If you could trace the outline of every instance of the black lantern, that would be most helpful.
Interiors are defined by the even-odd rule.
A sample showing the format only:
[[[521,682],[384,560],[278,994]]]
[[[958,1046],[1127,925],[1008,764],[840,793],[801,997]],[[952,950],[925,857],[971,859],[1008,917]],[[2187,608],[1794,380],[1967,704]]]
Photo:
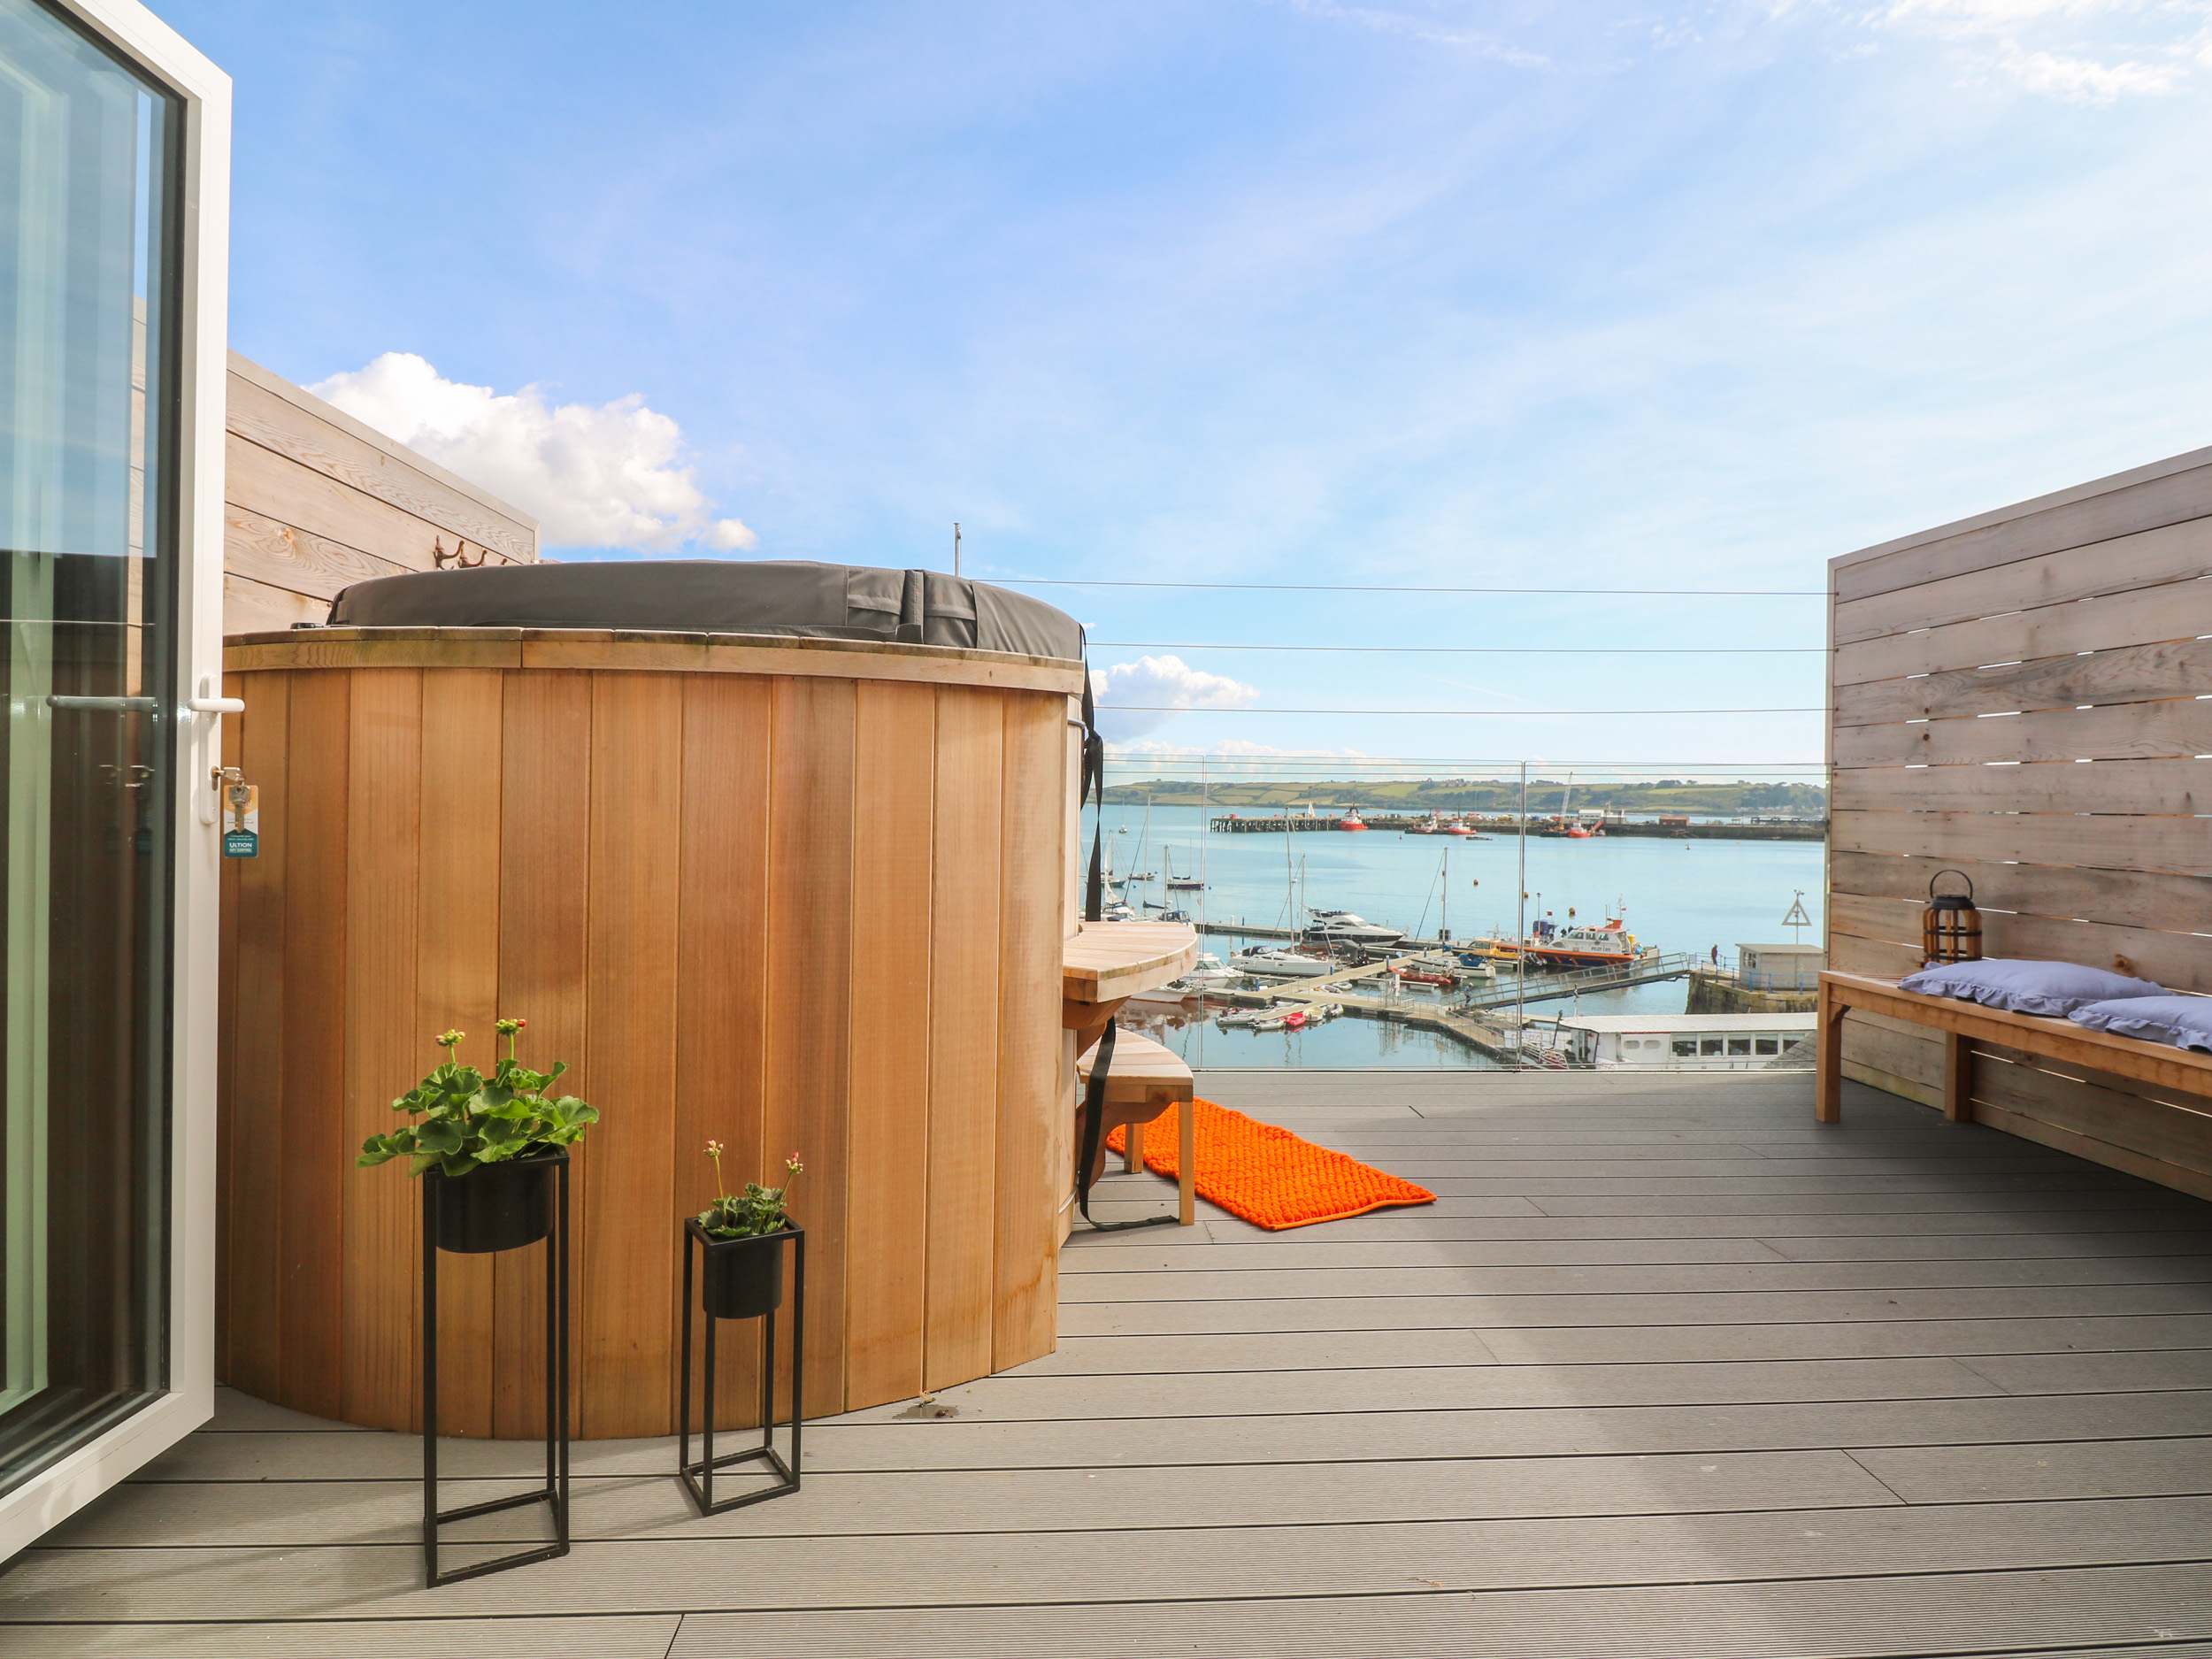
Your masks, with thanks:
[[[1955,870],[1939,871],[1929,883],[1930,896],[1923,916],[1924,959],[1931,964],[1978,960],[1982,956],[1980,917],[1973,901],[1972,882],[1963,872]],[[1967,885],[1964,895],[1936,893],[1936,883],[1946,874],[1957,876]]]

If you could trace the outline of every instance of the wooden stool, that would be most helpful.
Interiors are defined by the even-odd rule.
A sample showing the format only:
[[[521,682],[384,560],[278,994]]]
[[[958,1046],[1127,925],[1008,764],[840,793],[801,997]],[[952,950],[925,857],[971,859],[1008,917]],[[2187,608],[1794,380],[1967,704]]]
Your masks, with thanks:
[[[1195,1222],[1194,1164],[1194,1113],[1187,1109],[1194,1100],[1194,1081],[1189,1068],[1173,1051],[1155,1041],[1124,1031],[1118,1032],[1107,1078],[1102,1137],[1117,1125],[1125,1129],[1125,1171],[1133,1172],[1142,1168],[1143,1128],[1173,1105],[1187,1108],[1179,1114],[1179,1223],[1189,1226]],[[1079,1056],[1079,1125],[1080,1122],[1079,1099],[1089,1080],[1094,1048]]]

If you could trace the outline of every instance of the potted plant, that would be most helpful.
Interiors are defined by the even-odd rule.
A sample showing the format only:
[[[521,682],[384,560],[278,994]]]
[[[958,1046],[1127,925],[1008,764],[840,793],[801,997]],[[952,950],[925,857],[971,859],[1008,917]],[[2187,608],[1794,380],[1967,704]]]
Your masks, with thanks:
[[[722,1142],[710,1141],[704,1150],[715,1164],[718,1197],[703,1211],[685,1224],[703,1247],[703,1307],[712,1318],[739,1318],[770,1313],[782,1305],[784,1244],[797,1233],[785,1206],[790,1181],[803,1174],[805,1169],[795,1151],[786,1159],[787,1186],[769,1189],[747,1181],[741,1194],[722,1193]]]
[[[562,1061],[542,1074],[521,1065],[514,1055],[517,1035],[527,1024],[523,1018],[502,1018],[495,1025],[510,1045],[489,1078],[451,1057],[465,1034],[450,1029],[434,1040],[449,1056],[414,1088],[393,1102],[393,1110],[411,1116],[408,1127],[365,1140],[356,1164],[368,1168],[403,1156],[411,1158],[410,1173],[437,1182],[436,1240],[438,1248],[457,1253],[487,1253],[524,1246],[548,1236],[553,1225],[554,1192],[551,1176],[566,1147],[575,1142],[599,1116],[595,1109],[572,1095],[549,1099],[545,1092],[568,1068]]]

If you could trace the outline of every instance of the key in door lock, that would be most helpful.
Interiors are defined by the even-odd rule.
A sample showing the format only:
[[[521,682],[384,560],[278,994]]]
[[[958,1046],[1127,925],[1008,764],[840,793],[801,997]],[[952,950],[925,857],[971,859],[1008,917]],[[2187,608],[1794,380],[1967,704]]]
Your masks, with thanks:
[[[258,856],[258,788],[245,782],[239,768],[225,766],[214,769],[211,783],[220,795],[224,857],[247,858]]]

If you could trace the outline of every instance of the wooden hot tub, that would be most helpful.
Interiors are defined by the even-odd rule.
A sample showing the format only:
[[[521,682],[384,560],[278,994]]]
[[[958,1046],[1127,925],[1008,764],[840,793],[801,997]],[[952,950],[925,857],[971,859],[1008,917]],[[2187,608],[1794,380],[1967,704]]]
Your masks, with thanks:
[[[1063,934],[1072,933],[1071,710],[1083,672],[1073,661],[926,645],[597,631],[413,627],[245,635],[227,646],[226,691],[247,705],[226,727],[227,759],[260,788],[261,856],[226,864],[220,1362],[225,1380],[275,1403],[365,1426],[407,1429],[418,1413],[419,1187],[396,1166],[355,1170],[359,1141],[395,1125],[388,1103],[439,1059],[434,1033],[464,1030],[463,1058],[488,1063],[495,1017],[526,1017],[526,1061],[572,1066],[563,1085],[603,1112],[575,1159],[574,1429],[584,1439],[671,1433],[675,1410],[680,1220],[712,1196],[709,1139],[732,1148],[733,1179],[774,1180],[793,1149],[809,1166],[792,1206],[810,1235],[806,1411],[815,1416],[892,1401],[1007,1368],[1051,1349],[1070,1150],[1061,1000]],[[539,1433],[535,1248],[502,1257],[448,1257],[441,1269],[442,1414],[449,1432],[512,1438]],[[750,1421],[752,1343],[726,1342],[731,1424]]]

